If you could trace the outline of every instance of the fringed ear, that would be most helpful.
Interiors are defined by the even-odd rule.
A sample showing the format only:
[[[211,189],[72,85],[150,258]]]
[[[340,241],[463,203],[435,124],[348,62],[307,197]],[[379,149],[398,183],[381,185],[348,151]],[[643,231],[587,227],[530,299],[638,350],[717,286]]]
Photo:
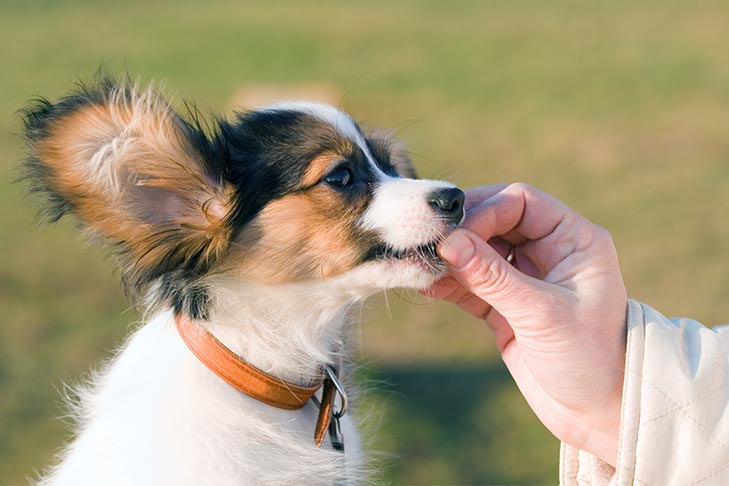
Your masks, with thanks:
[[[415,179],[418,177],[410,159],[405,144],[392,136],[391,132],[379,129],[366,129],[364,133],[374,153],[373,155],[393,165],[400,176]]]
[[[171,271],[182,272],[192,277],[203,275],[227,250],[232,232],[226,218],[231,206],[231,190],[224,180],[221,168],[214,167],[210,143],[203,131],[181,119],[154,89],[139,90],[128,82],[102,80],[93,87],[84,87],[54,104],[42,98],[23,113],[30,154],[24,165],[24,179],[29,180],[31,191],[47,195],[45,211],[53,222],[67,213],[74,213],[94,235],[100,236],[119,251],[124,281],[135,292],[143,290],[146,285]]]

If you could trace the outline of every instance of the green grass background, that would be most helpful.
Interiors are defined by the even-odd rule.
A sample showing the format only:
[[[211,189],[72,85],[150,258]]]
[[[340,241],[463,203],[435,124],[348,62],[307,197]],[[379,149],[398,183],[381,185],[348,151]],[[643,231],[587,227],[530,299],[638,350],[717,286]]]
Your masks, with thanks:
[[[724,1],[526,0],[252,2],[234,1],[0,1],[0,310],[0,484],[20,484],[50,460],[67,435],[57,392],[111,352],[138,316],[124,300],[111,265],[98,250],[83,247],[70,222],[39,230],[33,225],[34,209],[13,181],[23,151],[16,112],[34,95],[58,97],[79,77],[88,78],[100,64],[113,72],[128,71],[144,80],[163,79],[171,93],[196,102],[205,112],[226,112],[236,94],[247,86],[293,86],[322,82],[343,92],[342,106],[365,124],[400,129],[423,176],[447,178],[464,187],[506,181],[525,181],[551,192],[613,233],[630,295],[673,315],[686,314],[712,324],[727,320],[729,277],[729,197],[729,3]],[[504,369],[483,326],[450,306],[397,291],[373,299],[363,314],[361,351],[365,374],[378,384],[365,407],[378,412],[379,432],[371,437],[383,465],[378,481],[399,484],[556,484],[558,444],[534,418]]]

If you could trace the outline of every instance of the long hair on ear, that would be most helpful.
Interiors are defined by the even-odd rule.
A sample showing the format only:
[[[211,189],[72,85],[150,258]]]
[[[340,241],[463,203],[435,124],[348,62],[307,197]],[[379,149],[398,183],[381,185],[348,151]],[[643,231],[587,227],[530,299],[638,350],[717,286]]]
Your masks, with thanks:
[[[144,297],[153,283],[161,283],[162,297],[171,299],[176,308],[180,306],[177,286],[191,285],[213,267],[228,250],[232,229],[229,219],[233,192],[221,164],[216,163],[212,143],[196,119],[191,123],[177,114],[166,99],[154,88],[141,89],[127,78],[116,80],[105,76],[90,84],[80,84],[75,91],[54,102],[41,98],[22,111],[28,155],[23,165],[23,179],[27,181],[30,192],[44,195],[43,212],[51,222],[67,214],[74,214],[93,237],[100,238],[112,248],[120,263],[122,278],[128,292],[134,297]]]

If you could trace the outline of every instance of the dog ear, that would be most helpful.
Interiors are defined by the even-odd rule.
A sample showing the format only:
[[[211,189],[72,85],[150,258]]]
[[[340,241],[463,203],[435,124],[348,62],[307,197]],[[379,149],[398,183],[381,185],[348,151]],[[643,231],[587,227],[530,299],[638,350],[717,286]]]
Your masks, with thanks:
[[[214,169],[212,145],[202,130],[182,119],[159,93],[152,89],[140,90],[127,81],[102,80],[93,87],[82,86],[78,91],[53,104],[43,98],[23,112],[30,155],[24,165],[24,179],[29,180],[31,192],[45,193],[47,205],[44,210],[53,222],[69,212],[75,214],[93,235],[100,236],[119,251],[124,281],[137,289],[172,270],[198,275],[208,269],[227,249],[232,233],[226,218],[230,210],[232,190],[223,178],[222,169]]]
[[[403,142],[393,137],[390,131],[378,129],[365,129],[364,134],[367,139],[375,157],[383,161],[388,162],[393,165],[398,174],[402,177],[416,179],[417,173],[413,166],[408,154],[407,148]]]

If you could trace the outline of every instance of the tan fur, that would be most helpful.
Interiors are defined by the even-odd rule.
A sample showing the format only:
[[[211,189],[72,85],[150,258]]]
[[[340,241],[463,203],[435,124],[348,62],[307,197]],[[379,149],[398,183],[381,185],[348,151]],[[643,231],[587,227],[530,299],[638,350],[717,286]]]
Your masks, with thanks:
[[[336,162],[340,161],[343,157],[335,153],[326,153],[317,157],[311,161],[302,179],[301,186],[305,188],[312,186],[320,180],[335,166]],[[345,153],[349,151],[350,147],[343,147],[341,152]]]
[[[166,255],[173,254],[184,261],[201,253],[200,265],[208,263],[226,252],[230,234],[225,218],[229,210],[229,189],[218,187],[206,178],[193,150],[186,144],[180,121],[167,104],[151,90],[140,93],[118,89],[105,104],[89,104],[53,122],[46,137],[35,147],[39,158],[50,170],[50,182],[55,190],[70,201],[79,217],[93,230],[115,243],[121,242],[134,261],[134,272],[144,272]],[[160,214],[153,217],[143,213],[161,208],[145,208],[149,195],[156,195],[163,207]]]
[[[227,217],[231,209],[234,189],[219,181],[210,181],[196,151],[187,141],[184,123],[165,100],[153,90],[140,91],[121,83],[99,101],[90,101],[52,120],[44,136],[35,142],[34,152],[48,171],[47,184],[70,203],[73,210],[95,234],[99,234],[121,249],[123,275],[134,284],[144,284],[162,275],[161,262],[167,262],[166,268],[184,269],[200,277],[210,270],[235,272],[241,277],[268,284],[276,284],[329,278],[350,271],[362,258],[364,240],[357,223],[366,208],[366,198],[356,204],[343,200],[342,194],[319,181],[353,148],[351,140],[339,139],[338,146],[311,161],[296,191],[268,204],[231,243],[232,229]],[[395,145],[388,132],[368,131],[368,136],[384,158],[389,158],[399,173],[408,178],[415,175],[403,146]]]
[[[261,283],[278,284],[325,279],[347,272],[356,266],[362,256],[361,243],[352,231],[365,209],[366,202],[362,201],[361,206],[354,206],[343,201],[341,195],[327,186],[317,184],[343,157],[333,152],[320,155],[311,162],[301,182],[301,191],[283,197],[269,204],[253,222],[255,241],[249,241],[248,235],[240,236],[237,247],[241,263],[237,270],[239,276]],[[402,146],[393,147],[394,143],[389,134],[383,131],[369,133],[376,141],[396,150],[392,152],[391,161],[399,173],[406,177],[415,177],[415,171]],[[342,147],[342,153],[349,151],[349,147]]]
[[[363,207],[346,206],[337,192],[323,185],[318,185],[305,191],[288,195],[269,204],[253,222],[261,234],[254,247],[242,252],[239,270],[241,276],[260,283],[277,284],[311,280],[320,280],[344,273],[358,264],[362,252],[352,231],[356,226],[355,222],[361,215]]]

